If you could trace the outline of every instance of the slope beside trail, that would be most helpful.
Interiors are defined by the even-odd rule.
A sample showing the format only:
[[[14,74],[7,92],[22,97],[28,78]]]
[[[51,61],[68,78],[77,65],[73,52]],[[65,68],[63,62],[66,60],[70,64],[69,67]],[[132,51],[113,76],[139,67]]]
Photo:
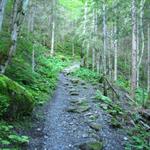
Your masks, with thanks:
[[[100,150],[102,145],[104,150],[123,150],[125,142],[124,137],[125,137],[124,133],[122,129],[115,129],[110,126],[108,122],[110,120],[110,116],[99,107],[98,104],[93,101],[93,97],[95,94],[96,89],[91,85],[85,82],[78,79],[74,79],[74,78],[68,75],[68,70],[63,72],[59,75],[59,79],[57,88],[52,99],[44,108],[44,119],[39,123],[40,127],[37,127],[33,134],[34,134],[33,139],[32,139],[28,149],[31,150],[81,150],[88,150],[89,143],[93,143],[97,144],[99,148],[94,150]]]

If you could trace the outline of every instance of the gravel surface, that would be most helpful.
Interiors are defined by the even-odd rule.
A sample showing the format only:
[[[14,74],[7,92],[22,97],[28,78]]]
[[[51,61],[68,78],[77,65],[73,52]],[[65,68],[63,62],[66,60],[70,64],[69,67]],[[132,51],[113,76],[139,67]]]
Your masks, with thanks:
[[[89,141],[94,140],[98,140],[103,142],[104,146],[103,150],[124,150],[125,137],[123,129],[115,129],[110,126],[108,122],[110,120],[110,116],[100,108],[97,104],[93,102],[93,97],[95,93],[95,89],[90,85],[81,81],[76,80],[77,84],[74,83],[72,77],[70,77],[64,73],[61,73],[59,77],[58,87],[57,88],[51,101],[43,108],[44,114],[44,119],[41,120],[44,121],[38,124],[42,128],[41,130],[38,126],[34,132],[39,130],[41,134],[34,139],[32,139],[28,149],[31,150],[79,150],[78,146],[83,143]],[[66,110],[72,105],[72,100],[78,100],[80,99],[85,99],[90,109],[84,112],[78,113],[74,113]],[[100,129],[92,127],[91,123],[93,123],[100,126]],[[70,94],[71,89],[77,93],[74,96]]]

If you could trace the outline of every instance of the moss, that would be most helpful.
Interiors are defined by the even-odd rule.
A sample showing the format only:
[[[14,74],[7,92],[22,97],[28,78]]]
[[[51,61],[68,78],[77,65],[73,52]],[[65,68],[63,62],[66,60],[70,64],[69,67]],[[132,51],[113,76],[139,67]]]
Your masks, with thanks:
[[[9,117],[14,117],[12,118],[20,117],[27,114],[31,113],[34,105],[34,101],[32,96],[25,88],[14,81],[3,75],[0,75],[0,87],[1,95],[6,95],[4,96],[9,97],[9,106],[6,111],[6,116]]]

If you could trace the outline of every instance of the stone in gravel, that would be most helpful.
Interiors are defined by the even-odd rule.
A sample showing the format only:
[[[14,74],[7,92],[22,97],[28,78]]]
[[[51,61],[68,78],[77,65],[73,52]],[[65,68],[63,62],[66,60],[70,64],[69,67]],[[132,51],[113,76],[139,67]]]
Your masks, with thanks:
[[[75,92],[70,92],[70,95],[73,96],[78,96],[80,94],[78,92],[74,91]]]
[[[95,139],[98,140],[101,138],[95,133],[92,133],[90,136]]]
[[[93,121],[96,121],[98,119],[98,115],[97,114],[93,114],[89,116],[89,119]]]
[[[90,107],[89,105],[83,105],[79,106],[70,106],[67,110],[67,112],[78,113],[82,113],[87,111],[91,108]]]
[[[71,79],[71,81],[73,84],[77,84],[81,81],[78,79]]]
[[[75,113],[77,109],[76,107],[72,106],[69,107],[69,109],[68,107],[66,111],[69,112]]]
[[[37,131],[41,131],[42,129],[41,128],[37,128]]]
[[[90,123],[89,126],[96,131],[98,131],[102,128],[101,127],[99,124],[95,123]]]
[[[82,136],[83,138],[87,138],[88,136],[88,134],[83,134]]]
[[[82,143],[79,145],[79,149],[82,150],[102,150],[103,146],[103,143],[100,141],[87,141],[89,142]]]
[[[85,85],[87,84],[83,81],[82,80],[81,85]]]
[[[100,106],[105,110],[109,109],[108,108],[108,105],[106,104],[101,104]]]
[[[88,87],[87,86],[83,86],[84,89],[88,89]]]
[[[69,83],[65,82],[67,83],[64,83],[65,86],[69,86]]]

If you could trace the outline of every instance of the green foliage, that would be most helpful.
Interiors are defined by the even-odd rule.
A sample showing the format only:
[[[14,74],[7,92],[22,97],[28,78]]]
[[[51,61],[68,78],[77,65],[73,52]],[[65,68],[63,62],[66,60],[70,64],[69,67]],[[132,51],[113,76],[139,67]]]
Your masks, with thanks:
[[[150,146],[149,139],[150,135],[149,131],[144,129],[142,126],[138,125],[136,125],[136,126],[132,128],[133,129],[128,132],[130,139],[129,138],[129,143],[126,144],[126,150],[130,150],[134,149],[139,150],[149,150]]]
[[[0,75],[0,89],[2,96],[2,104],[7,107],[3,108],[6,112],[9,117],[19,117],[23,115],[28,114],[32,111],[34,105],[34,101],[32,96],[25,88],[14,81],[3,75]],[[0,112],[3,113],[3,112],[4,111]]]
[[[118,80],[116,82],[117,85],[122,88],[128,91],[130,90],[130,81],[126,79],[122,76],[118,76]]]
[[[81,68],[76,71],[72,73],[72,75],[80,78],[89,82],[96,83],[98,83],[100,78],[100,75],[98,74],[97,73],[85,68]]]
[[[3,148],[5,147],[6,148],[10,146],[11,144],[11,148],[13,144],[13,148],[15,148],[22,145],[22,144],[26,144],[29,143],[29,137],[25,136],[19,135],[14,131],[14,127],[13,126],[1,121],[0,124],[0,147]]]
[[[3,96],[0,92],[0,117],[2,117],[7,111],[9,106],[10,98],[8,96],[4,95]]]
[[[139,105],[144,107],[148,107],[147,102],[148,104],[148,94],[146,90],[141,88],[138,88],[136,91],[135,99],[138,104]]]
[[[123,110],[119,105],[115,104],[112,104],[114,105],[111,105],[110,109],[107,110],[107,112],[113,116],[117,116],[116,117],[119,115],[123,115],[124,113],[123,114]]]
[[[95,97],[96,99],[101,101],[107,104],[112,104],[112,100],[108,97],[104,96],[101,92],[102,91],[97,90],[96,93]]]

